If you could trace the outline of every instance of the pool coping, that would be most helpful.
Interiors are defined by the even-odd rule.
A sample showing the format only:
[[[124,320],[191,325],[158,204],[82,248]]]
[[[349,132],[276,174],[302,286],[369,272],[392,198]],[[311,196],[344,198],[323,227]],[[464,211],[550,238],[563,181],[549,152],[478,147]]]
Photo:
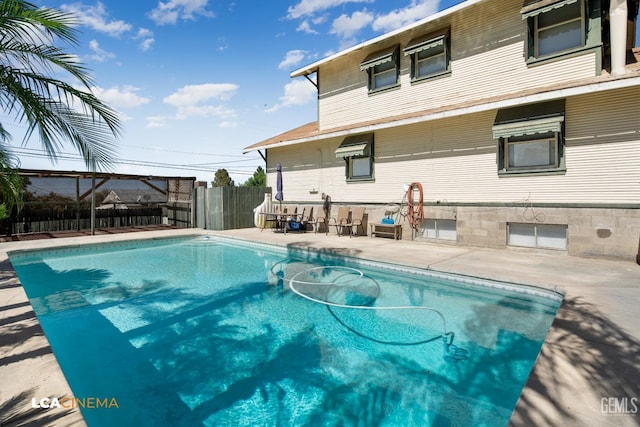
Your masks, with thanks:
[[[217,232],[195,229],[184,229],[119,235],[78,237],[40,241],[0,243],[0,326],[5,333],[0,334],[0,377],[10,379],[0,393],[0,409],[9,404],[20,406],[21,417],[43,425],[52,423],[62,426],[86,426],[79,410],[31,408],[31,399],[49,396],[71,396],[71,391],[41,330],[25,294],[7,257],[7,252],[118,241],[197,235],[209,235],[298,249],[312,250],[451,274],[522,284],[564,293],[565,298],[510,420],[510,425],[640,425],[640,415],[629,412],[640,396],[640,335],[636,320],[640,305],[640,266],[630,262],[573,257],[562,254],[525,250],[475,248],[363,237],[287,233],[286,235],[252,229]],[[29,335],[8,350],[5,337],[16,328]],[[627,413],[620,413],[625,402]],[[22,399],[22,406],[16,404]]]
[[[448,273],[428,268],[415,267],[386,261],[369,259],[350,256],[349,255],[327,254],[326,257],[345,258],[351,263],[358,265],[371,266],[380,268],[385,271],[398,271],[403,273],[423,275],[427,277],[450,280],[459,283],[468,284],[508,291],[520,292],[543,298],[561,301],[564,297],[564,292],[556,287],[550,287],[531,285],[521,283],[507,282],[459,274]],[[226,236],[217,236],[221,241],[238,242],[247,246],[268,249],[272,247],[272,244],[261,243],[250,240],[239,239]],[[318,249],[298,247],[289,251],[296,255],[306,256],[319,254]]]

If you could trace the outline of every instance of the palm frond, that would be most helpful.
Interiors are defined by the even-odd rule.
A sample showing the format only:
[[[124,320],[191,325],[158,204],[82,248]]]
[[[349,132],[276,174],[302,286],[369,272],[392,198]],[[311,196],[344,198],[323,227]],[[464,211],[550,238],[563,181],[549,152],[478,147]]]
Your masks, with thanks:
[[[115,142],[122,132],[118,113],[89,91],[93,82],[89,72],[80,62],[77,57],[56,46],[54,42],[59,40],[68,43],[76,43],[75,18],[71,15],[51,8],[39,8],[25,0],[0,0],[0,108],[20,122],[28,124],[23,144],[34,135],[38,135],[46,153],[54,162],[65,144],[70,142],[81,155],[88,167],[108,167],[113,163]],[[84,87],[79,89],[66,81],[51,77],[61,72]],[[0,139],[9,137],[8,132],[0,133]]]
[[[21,40],[25,41],[30,40],[34,42],[31,44],[38,44],[38,40],[34,38],[39,34],[58,37],[66,43],[73,44],[77,44],[77,31],[75,26],[78,22],[74,15],[50,8],[43,7],[39,8],[35,5],[29,2],[21,0],[4,0],[0,2],[0,32],[5,35],[10,39]]]

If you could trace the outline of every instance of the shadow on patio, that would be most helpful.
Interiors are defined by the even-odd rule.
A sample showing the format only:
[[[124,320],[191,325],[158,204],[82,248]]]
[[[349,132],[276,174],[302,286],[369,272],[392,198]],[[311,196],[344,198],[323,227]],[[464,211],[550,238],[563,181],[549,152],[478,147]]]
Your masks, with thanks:
[[[5,426],[27,425],[31,426],[70,425],[81,425],[82,421],[77,412],[60,408],[49,410],[38,408],[32,408],[31,398],[64,397],[59,393],[52,394],[53,390],[59,392],[63,391],[59,384],[51,375],[50,369],[57,366],[51,349],[44,337],[43,331],[29,302],[20,300],[21,286],[9,261],[5,260],[0,263],[0,290],[1,300],[7,303],[0,307],[0,370],[2,378],[2,398],[0,404],[0,425]],[[21,389],[20,385],[16,384],[17,370],[36,371],[45,373],[39,381],[53,380],[44,387],[31,387],[27,389]]]
[[[638,397],[637,385],[640,381],[640,342],[611,321],[593,305],[575,296],[563,302],[553,323],[551,329],[511,420],[511,425],[553,425],[557,420],[572,421],[576,426],[586,421],[595,425],[640,425],[639,415],[627,416],[607,416],[601,407],[603,398],[629,399]],[[562,403],[568,401],[565,397],[579,391],[589,399],[582,406],[590,411],[586,415]],[[593,390],[589,394],[585,393],[589,388]]]

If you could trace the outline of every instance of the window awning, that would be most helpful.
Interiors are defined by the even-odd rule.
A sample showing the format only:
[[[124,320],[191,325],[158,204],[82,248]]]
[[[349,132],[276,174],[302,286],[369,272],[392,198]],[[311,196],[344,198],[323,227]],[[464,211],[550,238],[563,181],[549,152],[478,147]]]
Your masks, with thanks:
[[[532,120],[521,122],[499,125],[494,125],[493,130],[493,135],[494,139],[501,138],[537,134],[551,132],[560,132],[562,123],[564,120],[564,116],[544,119]]]
[[[373,141],[373,133],[359,135],[346,137],[335,152],[337,158],[356,157],[369,156],[371,151],[371,145]]]
[[[526,0],[521,10],[522,19],[526,19],[535,16],[539,14],[548,12],[554,9],[557,9],[577,2],[579,0],[538,0],[534,1],[530,0]]]
[[[494,139],[551,132],[561,132],[564,120],[565,104],[565,100],[561,99],[542,103],[525,105],[517,107],[499,110],[496,116],[493,127],[493,135]]]
[[[394,56],[396,51],[397,51],[398,45],[395,45],[368,55],[360,65],[360,69],[363,71],[375,66],[394,60]]]
[[[443,33],[439,35],[434,37],[433,35],[424,36],[411,40],[407,46],[404,50],[405,56],[410,55],[439,46],[443,45],[445,36]]]

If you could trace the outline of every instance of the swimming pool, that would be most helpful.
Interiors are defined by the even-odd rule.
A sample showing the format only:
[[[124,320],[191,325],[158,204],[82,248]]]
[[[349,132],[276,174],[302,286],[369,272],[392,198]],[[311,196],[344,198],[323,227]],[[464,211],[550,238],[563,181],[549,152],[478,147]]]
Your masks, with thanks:
[[[196,237],[128,242],[9,254],[10,258],[76,398],[115,399],[117,406],[84,408],[82,413],[90,426],[135,425],[163,426],[222,425],[506,425],[561,301],[560,295],[542,290],[426,272],[336,256],[327,253],[270,247],[215,238]]]

